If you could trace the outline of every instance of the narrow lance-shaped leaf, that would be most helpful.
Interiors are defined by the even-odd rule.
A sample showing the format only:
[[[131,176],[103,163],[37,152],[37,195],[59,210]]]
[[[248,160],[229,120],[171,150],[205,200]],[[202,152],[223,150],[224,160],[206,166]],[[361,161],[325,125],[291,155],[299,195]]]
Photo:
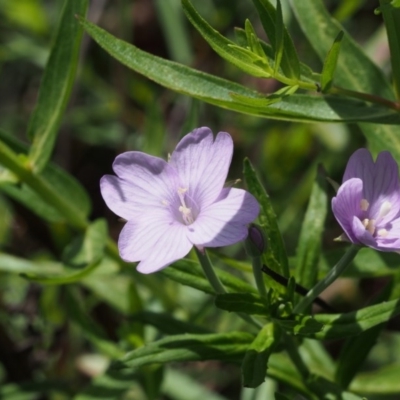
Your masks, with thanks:
[[[281,34],[280,32],[281,28],[279,27],[277,32],[276,22],[277,20],[276,10],[268,0],[252,0],[260,17],[261,22],[266,33],[273,47],[276,54],[279,47],[276,47],[277,43],[281,43],[281,39],[276,37]],[[288,77],[294,79],[299,79],[300,75],[300,63],[292,40],[287,30],[283,25],[283,20],[282,18],[283,41],[282,58],[280,66],[284,74]]]
[[[336,38],[325,59],[321,75],[321,88],[322,92],[326,92],[329,90],[333,83],[334,74],[336,69],[338,59],[340,50],[341,42],[343,38],[344,32],[340,31]]]
[[[248,73],[257,77],[263,77],[267,78],[271,76],[266,69],[268,65],[265,59],[265,55],[263,57],[238,46],[233,42],[221,35],[208,24],[193,7],[189,0],[182,0],[183,10],[190,21],[212,48],[223,58],[235,65],[239,68]]]
[[[267,98],[263,95],[236,83],[201,72],[177,63],[162,59],[147,53],[130,44],[118,39],[90,22],[80,19],[85,29],[92,38],[116,59],[128,67],[171,90],[188,95],[217,106],[240,112],[263,117],[295,121],[356,122],[360,121],[377,122],[388,124],[400,123],[400,113],[388,110],[384,106],[368,105],[363,102],[349,98],[339,98],[335,96],[311,96],[299,94],[284,97],[277,104],[264,104]],[[246,97],[248,101],[234,99],[235,95]]]
[[[216,307],[231,312],[245,313],[247,314],[267,316],[269,315],[269,308],[266,303],[266,301],[256,294],[246,293],[228,293],[226,294],[221,294],[216,296],[215,303]]]
[[[40,88],[37,103],[29,123],[28,135],[33,141],[29,157],[34,170],[39,172],[44,168],[51,156],[57,133],[71,92],[77,66],[81,39],[83,31],[75,17],[76,14],[85,15],[88,4],[87,0],[65,0],[61,18]]]
[[[335,83],[339,86],[349,89],[374,94],[391,100],[395,99],[392,88],[384,74],[366,55],[361,47],[346,34],[342,42],[340,56],[338,60],[335,76]],[[290,0],[291,6],[303,31],[322,61],[331,46],[332,40],[343,28],[329,13],[321,0]],[[360,126],[370,145],[371,149],[375,152],[390,149],[397,160],[400,160],[400,137],[398,133],[398,127],[392,127],[381,125],[372,125],[362,124]]]
[[[261,207],[261,212],[259,218],[262,226],[265,230],[268,241],[265,254],[265,263],[272,269],[288,278],[289,274],[288,261],[282,237],[278,225],[276,216],[269,197],[259,180],[255,171],[249,160],[245,158],[244,163],[243,172],[245,180],[249,190],[257,199]]]
[[[313,185],[309,202],[302,226],[300,234],[296,256],[296,265],[295,276],[297,283],[307,288],[313,287],[316,282],[318,270],[319,257],[320,255],[323,229],[328,207],[328,200],[326,190],[326,179],[319,170],[316,180]]]
[[[243,384],[245,387],[256,388],[264,382],[266,375],[268,359],[270,355],[279,342],[280,336],[280,331],[279,327],[272,323],[268,323],[261,329],[254,340],[250,345],[247,350],[243,360],[241,369],[242,369]]]
[[[280,0],[277,0],[276,7],[276,17],[275,32],[276,36],[275,53],[275,64],[274,68],[275,70],[275,74],[278,72],[281,62],[284,50],[284,24],[283,19],[282,8]]]

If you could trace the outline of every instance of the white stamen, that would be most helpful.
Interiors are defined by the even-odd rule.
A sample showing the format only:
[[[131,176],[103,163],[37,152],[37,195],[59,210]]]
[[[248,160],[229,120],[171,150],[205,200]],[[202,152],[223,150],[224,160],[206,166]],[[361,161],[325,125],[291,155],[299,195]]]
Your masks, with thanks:
[[[362,199],[360,202],[360,207],[362,211],[367,211],[369,207],[369,203],[366,199]]]
[[[169,202],[166,200],[162,200],[161,204],[162,202],[162,205],[167,206],[169,206]]]
[[[373,219],[372,219],[368,221],[366,228],[367,231],[373,235],[375,231],[375,222],[377,222]]]
[[[369,218],[368,220],[367,218],[363,220],[362,223],[365,228],[367,227],[369,223]]]
[[[380,229],[377,231],[377,235],[382,237],[386,237],[388,235],[388,231],[385,229]]]
[[[178,188],[178,194],[181,204],[178,209],[182,214],[183,221],[188,225],[192,224],[194,221],[192,213],[191,208],[187,207],[186,203],[185,202],[184,194],[188,191],[188,188]]]
[[[378,218],[383,218],[388,215],[389,212],[391,211],[392,205],[389,201],[384,201],[381,206],[379,211]]]

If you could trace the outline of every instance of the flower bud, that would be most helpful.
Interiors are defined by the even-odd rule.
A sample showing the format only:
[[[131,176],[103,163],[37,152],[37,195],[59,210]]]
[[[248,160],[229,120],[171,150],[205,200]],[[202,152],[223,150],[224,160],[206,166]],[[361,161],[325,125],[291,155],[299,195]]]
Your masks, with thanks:
[[[247,254],[251,257],[257,257],[261,256],[264,252],[266,247],[266,240],[264,236],[264,233],[261,227],[255,224],[250,224],[248,231],[248,236],[245,242],[245,246]]]

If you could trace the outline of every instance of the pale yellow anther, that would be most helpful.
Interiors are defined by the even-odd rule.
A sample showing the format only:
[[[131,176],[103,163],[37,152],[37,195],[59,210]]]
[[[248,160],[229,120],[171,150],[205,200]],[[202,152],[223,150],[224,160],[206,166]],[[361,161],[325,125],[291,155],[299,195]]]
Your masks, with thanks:
[[[169,206],[169,204],[167,200],[162,200],[161,204],[162,202],[162,205],[167,206]]]
[[[386,237],[388,235],[388,231],[385,229],[380,229],[377,231],[377,235],[381,237]]]
[[[185,194],[186,193],[188,189],[186,188],[178,188],[178,194]]]
[[[375,231],[375,222],[377,222],[373,219],[370,219],[366,227],[366,230],[373,235]]]
[[[369,223],[369,218],[368,220],[367,218],[363,220],[362,223],[365,228],[367,228],[367,227]]]
[[[379,211],[378,218],[383,218],[388,215],[389,212],[391,211],[392,205],[389,201],[384,201],[381,206]]]
[[[360,202],[360,207],[362,211],[367,211],[369,207],[369,203],[366,199],[362,199]]]

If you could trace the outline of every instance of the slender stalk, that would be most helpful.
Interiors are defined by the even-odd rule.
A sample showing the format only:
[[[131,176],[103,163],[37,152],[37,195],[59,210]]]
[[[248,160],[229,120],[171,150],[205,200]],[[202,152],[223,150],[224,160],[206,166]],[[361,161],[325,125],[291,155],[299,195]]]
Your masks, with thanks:
[[[357,254],[360,249],[360,247],[356,245],[352,244],[343,256],[339,261],[329,272],[324,278],[315,285],[297,305],[294,309],[294,313],[301,313],[305,311],[310,304],[329,286],[343,273],[350,264]]]
[[[253,273],[257,287],[261,297],[267,297],[267,293],[262,272],[262,264],[261,257],[256,256],[252,258],[252,265]]]
[[[209,282],[217,294],[221,294],[226,293],[226,291],[219,278],[216,274],[206,251],[202,252],[200,251],[195,247],[196,254],[203,269],[204,273],[206,276]]]
[[[195,247],[196,254],[202,267],[206,277],[213,288],[217,294],[222,294],[227,293],[225,289],[219,278],[215,272],[211,262],[205,250],[202,252]],[[244,313],[238,313],[239,316],[245,321],[251,324],[255,327],[259,329],[263,326],[260,322],[256,321],[253,317]]]
[[[310,371],[300,355],[299,350],[294,337],[284,334],[285,349],[293,363],[301,375],[304,381],[308,379],[310,375]]]

